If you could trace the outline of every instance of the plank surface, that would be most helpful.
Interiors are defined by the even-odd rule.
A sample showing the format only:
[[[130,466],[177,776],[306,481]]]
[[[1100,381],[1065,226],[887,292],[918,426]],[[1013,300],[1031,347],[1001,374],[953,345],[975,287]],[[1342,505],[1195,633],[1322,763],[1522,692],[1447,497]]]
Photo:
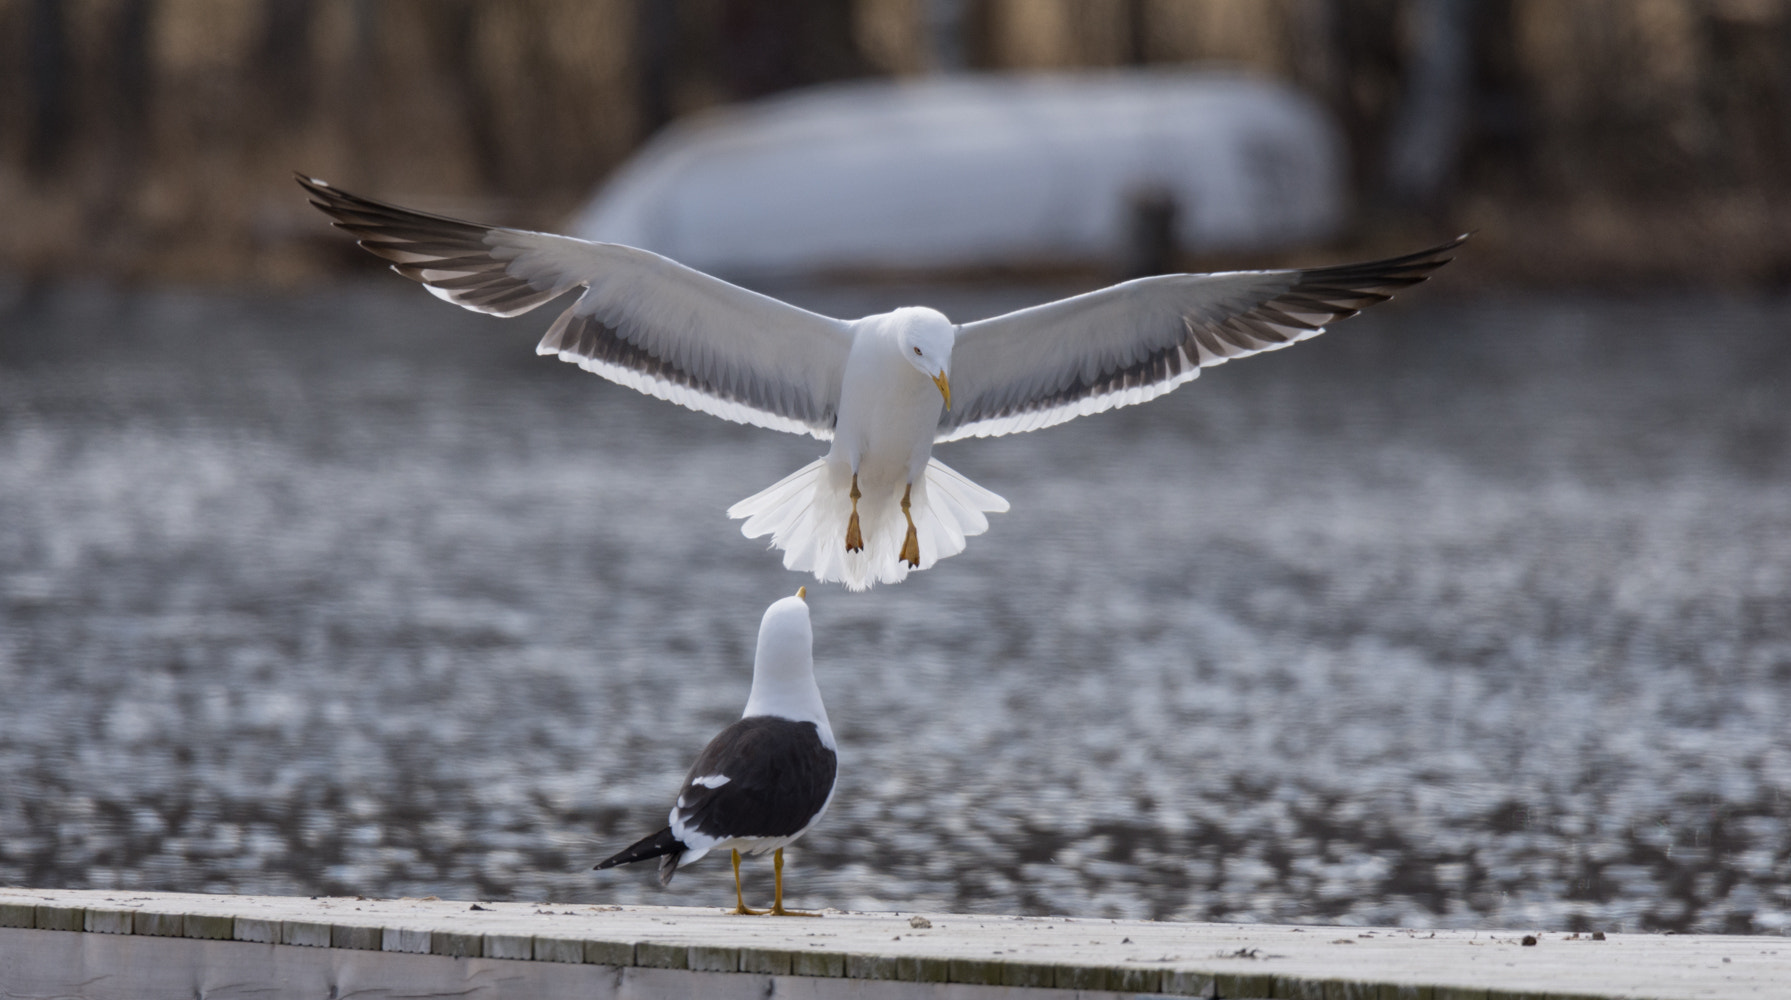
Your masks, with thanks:
[[[13,950],[74,948],[90,960],[142,961],[181,938],[185,962],[215,963],[208,975],[271,963],[266,955],[317,951],[313,967],[364,978],[381,964],[446,982],[477,968],[480,982],[527,974],[589,990],[591,972],[644,987],[652,969],[706,977],[750,991],[775,980],[781,995],[816,980],[856,980],[851,991],[869,997],[875,982],[977,987],[974,996],[1031,995],[1033,990],[1267,998],[1462,1000],[1605,998],[1676,1000],[1781,1000],[1791,996],[1791,941],[1783,937],[1613,934],[1602,940],[1573,935],[1502,931],[1452,931],[1173,923],[1089,919],[826,911],[821,919],[745,918],[710,909],[499,903],[408,899],[306,898],[0,888],[0,926],[32,934],[0,932],[0,958]],[[56,984],[11,982],[28,963],[0,960],[0,993],[33,997]],[[925,990],[888,995],[945,996],[950,992]]]

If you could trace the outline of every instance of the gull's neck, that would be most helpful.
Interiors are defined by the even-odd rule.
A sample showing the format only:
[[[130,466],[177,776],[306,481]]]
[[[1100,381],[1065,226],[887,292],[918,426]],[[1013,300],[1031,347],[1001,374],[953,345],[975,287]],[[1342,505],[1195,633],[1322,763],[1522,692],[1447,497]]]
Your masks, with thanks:
[[[811,630],[806,609],[788,606],[785,602],[799,602],[800,598],[787,598],[770,607],[759,632],[751,690],[742,717],[769,716],[815,724],[825,746],[834,748],[833,735],[814,675]]]

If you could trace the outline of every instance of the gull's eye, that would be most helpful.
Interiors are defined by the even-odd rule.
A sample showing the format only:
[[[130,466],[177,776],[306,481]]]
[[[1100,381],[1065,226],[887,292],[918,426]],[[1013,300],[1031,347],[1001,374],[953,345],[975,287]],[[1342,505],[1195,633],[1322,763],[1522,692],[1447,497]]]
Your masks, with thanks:
[[[922,354],[922,350],[917,346],[912,348],[914,353],[918,356]]]

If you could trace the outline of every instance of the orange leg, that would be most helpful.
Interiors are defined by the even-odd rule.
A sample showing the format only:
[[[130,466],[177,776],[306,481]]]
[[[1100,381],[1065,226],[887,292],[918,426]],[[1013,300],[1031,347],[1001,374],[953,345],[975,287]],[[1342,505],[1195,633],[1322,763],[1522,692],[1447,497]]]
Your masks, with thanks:
[[[812,912],[789,910],[785,909],[782,902],[782,888],[783,850],[779,847],[774,854],[775,889],[774,904],[772,909],[767,911],[770,915],[787,916],[818,917],[822,914]]]
[[[858,502],[862,495],[858,485],[857,474],[854,473],[849,497],[852,503],[852,509],[847,528],[845,543],[848,552],[860,552],[864,547],[857,507]]]
[[[912,484],[908,484],[900,505],[907,523],[906,537],[899,558],[912,567],[918,569],[920,565],[920,555],[918,543],[917,531],[910,512]]]
[[[736,850],[731,852],[736,890],[737,904],[732,913],[738,915],[762,915],[769,911],[759,911],[748,908],[744,903],[740,872],[740,853]]]

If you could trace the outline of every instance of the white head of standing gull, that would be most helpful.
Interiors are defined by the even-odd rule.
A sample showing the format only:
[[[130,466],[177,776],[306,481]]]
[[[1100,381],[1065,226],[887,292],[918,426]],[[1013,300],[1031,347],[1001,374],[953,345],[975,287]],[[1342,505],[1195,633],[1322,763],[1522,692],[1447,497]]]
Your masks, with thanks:
[[[647,251],[551,234],[480,225],[392,206],[298,175],[314,204],[370,251],[444,300],[484,313],[513,317],[581,286],[584,292],[556,320],[536,348],[627,387],[729,420],[832,440],[826,455],[728,510],[748,537],[769,536],[787,567],[858,590],[895,581],[965,549],[966,539],[988,529],[987,513],[1007,511],[1008,502],[931,457],[935,443],[1028,431],[1160,396],[1197,377],[1203,368],[1297,343],[1429,276],[1466,237],[1402,257],[1330,267],[1154,276],[960,326],[933,309],[910,307],[850,321],[823,316],[735,286]]]
[[[742,717],[709,742],[687,774],[668,819],[668,825],[594,866],[598,870],[657,857],[661,884],[669,883],[679,866],[693,863],[715,850],[731,851],[736,889],[736,914],[804,915],[784,908],[782,887],[783,847],[801,837],[822,817],[833,797],[837,772],[836,743],[814,678],[811,625],[804,590],[771,604],[763,616],[758,637],[751,690]],[[770,911],[754,911],[745,906],[740,880],[740,856],[774,852],[775,897]]]

